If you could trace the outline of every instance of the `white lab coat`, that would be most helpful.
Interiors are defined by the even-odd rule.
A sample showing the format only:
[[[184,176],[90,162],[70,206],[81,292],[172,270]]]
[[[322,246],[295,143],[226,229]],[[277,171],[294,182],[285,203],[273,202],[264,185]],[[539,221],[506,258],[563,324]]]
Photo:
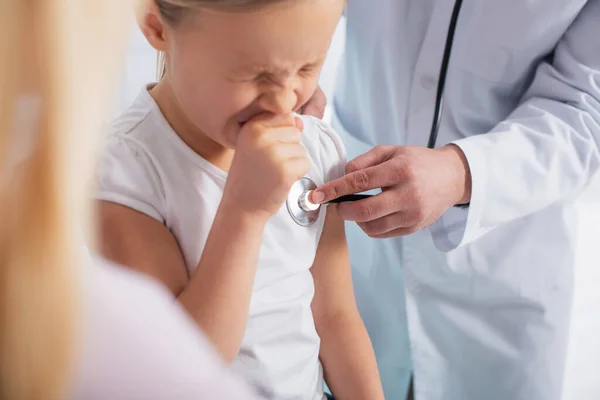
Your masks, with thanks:
[[[464,150],[472,172],[473,186],[470,208],[449,210],[434,226],[405,238],[382,241],[367,240],[352,223],[348,227],[357,299],[376,351],[388,400],[403,400],[411,368],[408,353],[412,353],[416,400],[600,400],[600,377],[590,380],[590,371],[600,368],[598,347],[582,346],[582,336],[574,343],[569,328],[576,325],[589,331],[588,346],[599,341],[600,321],[595,309],[573,307],[574,296],[600,305],[600,289],[581,297],[581,271],[575,268],[581,252],[576,199],[600,169],[600,0],[482,0],[464,2],[459,19],[446,86],[445,107],[437,146],[453,142]],[[438,74],[454,2],[429,0],[354,0],[348,3],[346,48],[334,99],[334,124],[346,142],[350,156],[358,155],[376,144],[426,145],[432,119]],[[583,362],[585,349],[592,364]],[[406,310],[409,335],[404,327]]]

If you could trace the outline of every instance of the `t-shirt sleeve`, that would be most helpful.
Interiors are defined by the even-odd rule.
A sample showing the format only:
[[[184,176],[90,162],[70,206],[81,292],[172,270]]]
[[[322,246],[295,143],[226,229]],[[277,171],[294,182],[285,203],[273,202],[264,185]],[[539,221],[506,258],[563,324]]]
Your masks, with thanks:
[[[100,156],[100,160],[96,173],[96,199],[111,202],[125,206],[147,215],[162,223],[165,222],[164,202],[165,196],[159,173],[147,151],[134,140],[118,136],[113,136],[108,138]]]
[[[318,141],[315,152],[319,155],[317,156],[320,172],[324,183],[337,179],[345,175],[346,159],[346,151],[343,143],[340,137],[330,125],[321,120],[310,117],[310,121],[311,129],[315,129],[315,136],[314,140]]]

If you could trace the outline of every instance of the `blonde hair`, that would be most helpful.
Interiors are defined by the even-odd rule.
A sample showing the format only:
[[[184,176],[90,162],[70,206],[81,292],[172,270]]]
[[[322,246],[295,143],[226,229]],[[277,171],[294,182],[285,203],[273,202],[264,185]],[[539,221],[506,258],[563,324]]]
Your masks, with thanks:
[[[86,225],[88,203],[85,189],[93,164],[94,140],[113,85],[107,84],[107,78],[114,78],[120,57],[115,57],[122,45],[127,21],[127,9],[120,0],[87,1],[49,0],[2,0],[0,6],[0,154],[0,264],[0,399],[51,400],[65,398],[74,361],[80,300],[80,273],[83,268],[83,239],[78,228]],[[25,94],[34,98],[38,107],[27,110],[29,130],[15,118]],[[33,145],[24,161],[14,166],[15,150],[26,137],[31,136]]]
[[[172,25],[178,24],[185,15],[191,11],[204,8],[225,10],[232,12],[241,12],[256,9],[278,3],[290,2],[292,0],[150,0],[155,2],[162,17],[166,22]],[[164,76],[166,71],[166,55],[162,52],[158,52],[157,57],[157,80],[161,80]]]

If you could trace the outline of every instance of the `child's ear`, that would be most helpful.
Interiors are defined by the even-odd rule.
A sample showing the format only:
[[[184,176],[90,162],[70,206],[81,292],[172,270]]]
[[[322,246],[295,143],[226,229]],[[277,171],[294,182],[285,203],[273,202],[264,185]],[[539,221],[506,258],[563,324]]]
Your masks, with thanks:
[[[166,37],[166,26],[159,12],[158,7],[154,1],[140,1],[136,10],[136,18],[141,31],[149,43],[155,50],[164,52],[167,48]]]

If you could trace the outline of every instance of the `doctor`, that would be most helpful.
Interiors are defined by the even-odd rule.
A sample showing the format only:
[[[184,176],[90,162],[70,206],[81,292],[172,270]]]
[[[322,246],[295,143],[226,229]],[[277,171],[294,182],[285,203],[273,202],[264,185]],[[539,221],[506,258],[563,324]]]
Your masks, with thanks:
[[[356,0],[347,3],[347,46],[334,99],[334,124],[345,140],[351,158],[365,152],[348,164],[348,175],[315,191],[312,200],[321,203],[339,196],[383,187],[380,195],[339,207],[344,219],[355,222],[369,237],[386,240],[366,240],[352,223],[349,232],[358,302],[375,346],[388,400],[403,400],[411,374],[414,378],[414,397],[418,400],[584,400],[600,398],[600,381],[577,381],[588,372],[578,367],[569,334],[572,324],[588,323],[589,337],[599,337],[600,325],[572,307],[578,252],[576,200],[600,168],[600,0],[490,1],[465,1],[459,16],[445,89],[445,105],[435,151],[426,148],[434,107],[437,81],[453,6],[452,1]],[[587,354],[593,363],[588,369],[600,366],[600,354]],[[586,391],[575,395],[564,388],[580,388],[587,383]],[[323,104],[318,94],[310,106],[314,110]],[[600,306],[600,289],[593,295]]]

